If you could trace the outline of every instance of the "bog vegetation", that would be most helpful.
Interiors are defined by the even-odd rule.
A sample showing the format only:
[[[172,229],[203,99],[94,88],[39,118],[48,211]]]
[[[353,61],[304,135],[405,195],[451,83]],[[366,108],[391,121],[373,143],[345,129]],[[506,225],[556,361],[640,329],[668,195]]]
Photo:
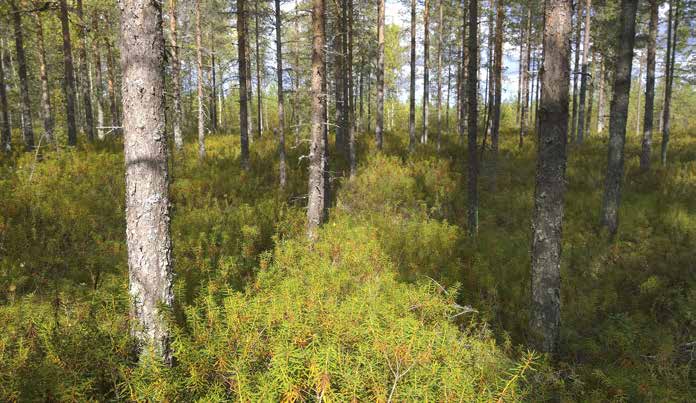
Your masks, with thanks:
[[[607,1],[428,0],[403,4],[405,21],[385,17],[385,1],[285,2],[195,0],[57,1],[10,0],[0,4],[0,371],[0,401],[464,401],[691,401],[696,392],[696,88],[693,84],[693,1]],[[520,50],[515,73],[504,50]],[[518,79],[515,100],[507,81]]]

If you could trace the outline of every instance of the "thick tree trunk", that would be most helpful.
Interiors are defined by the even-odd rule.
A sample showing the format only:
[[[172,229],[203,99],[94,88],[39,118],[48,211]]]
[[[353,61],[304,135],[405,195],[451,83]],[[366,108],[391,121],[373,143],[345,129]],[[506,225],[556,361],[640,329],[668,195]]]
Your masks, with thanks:
[[[20,89],[23,139],[24,137],[25,150],[29,151],[34,148],[34,137],[32,120],[31,105],[27,68],[23,39],[23,31],[21,19],[21,12],[15,3],[16,0],[11,0],[10,3],[14,29],[15,45],[17,59]]]
[[[202,36],[201,21],[200,23],[201,14],[200,10],[201,4],[201,0],[195,0],[195,25],[196,47],[197,75],[196,79],[197,83],[197,99],[198,111],[197,115],[198,123],[198,155],[200,160],[204,159],[206,154],[205,145],[205,123],[204,112],[203,73]]]
[[[439,151],[441,146],[442,128],[442,61],[443,29],[443,9],[442,0],[439,0],[438,42],[437,53],[437,108],[437,150]]]
[[[308,237],[312,240],[316,239],[318,232],[318,227],[324,222],[324,210],[326,202],[324,169],[325,147],[323,124],[324,124],[324,99],[326,95],[322,88],[325,77],[325,67],[324,63],[325,53],[325,32],[324,28],[325,8],[324,0],[312,0],[312,29],[313,37],[312,60],[311,89],[311,141],[309,159],[309,174],[308,209],[307,213],[308,221]]]
[[[248,69],[246,32],[246,9],[245,11],[246,0],[237,0],[237,22],[238,44],[239,82],[239,99],[240,105],[239,112],[241,156],[241,162],[243,169],[249,170],[249,129],[248,98],[247,100],[248,91],[247,87],[248,83],[248,76],[247,78]]]
[[[170,26],[170,39],[172,51],[171,50],[172,82],[173,116],[172,123],[174,139],[174,143],[176,150],[180,152],[183,148],[183,137],[181,127],[182,112],[181,99],[181,83],[180,70],[181,68],[179,55],[178,34],[178,5],[177,0],[169,0],[169,8],[170,14],[169,18]]]
[[[569,61],[570,47],[572,0],[545,0],[544,47],[542,93],[540,114],[537,168],[535,190],[535,200],[532,223],[531,288],[532,297],[531,306],[530,331],[534,345],[539,351],[555,354],[558,349],[560,322],[560,274],[566,162],[566,150],[568,131],[568,116],[570,69]]]
[[[410,31],[411,35],[410,40],[410,76],[409,99],[409,151],[414,153],[416,145],[415,110],[415,91],[416,69],[416,0],[411,0],[411,27]],[[384,0],[380,0],[381,4]]]
[[[264,128],[263,113],[262,84],[262,67],[263,63],[260,51],[260,44],[261,28],[259,22],[259,7],[258,9],[259,0],[255,0],[255,4],[255,47],[256,69],[256,76],[257,114],[257,128],[258,138],[261,139]]]
[[[665,92],[662,119],[662,134],[661,157],[661,162],[664,167],[667,163],[667,157],[670,135],[670,115],[672,91],[674,72],[676,42],[679,17],[679,0],[670,0],[670,5],[668,21],[668,31],[667,54],[665,65]],[[671,11],[674,7],[675,11]]]
[[[48,143],[53,143],[54,139],[53,130],[54,126],[54,122],[52,113],[51,102],[50,87],[48,79],[46,56],[46,52],[44,40],[43,24],[40,15],[36,14],[35,16],[37,32],[37,41],[39,57],[39,66],[41,85],[41,90],[42,94],[41,101],[41,106],[44,134]]]
[[[612,238],[616,233],[618,228],[618,212],[620,204],[621,187],[624,171],[624,149],[628,108],[630,92],[633,51],[635,36],[635,20],[638,0],[621,0],[621,25],[617,50],[616,70],[614,76],[613,94],[610,109],[608,161],[601,215],[601,225],[606,226]]]
[[[467,69],[468,69],[467,86],[468,110],[468,167],[467,190],[467,214],[468,232],[471,237],[475,237],[478,232],[478,181],[479,165],[477,149],[478,115],[478,93],[477,89],[478,73],[478,57],[479,53],[478,44],[478,0],[469,0],[469,18],[468,51],[469,57]]]
[[[585,106],[587,86],[589,71],[588,59],[590,43],[591,5],[591,0],[585,0],[585,20],[583,44],[582,61],[580,84],[580,90],[578,110],[577,132],[576,136],[578,144],[584,142],[585,120]]]
[[[423,117],[423,129],[421,138],[421,142],[425,145],[428,141],[429,117],[429,95],[430,91],[429,72],[429,0],[425,0],[424,11],[424,44],[423,67],[423,111],[422,109]]]
[[[583,0],[577,0],[576,28],[575,31],[574,57],[573,78],[573,91],[572,110],[570,136],[570,140],[574,142],[577,124],[578,98],[578,80],[580,64],[580,48],[582,32]]]
[[[165,126],[164,83],[163,76],[164,48],[161,7],[156,0],[120,0],[121,16],[121,63],[123,75],[124,141],[126,173],[126,220],[132,323],[131,332],[139,342],[138,349],[142,358],[152,350],[167,364],[171,364],[170,331],[161,316],[160,307],[171,308],[173,303],[173,275],[168,186],[167,144]]]
[[[282,24],[280,0],[275,0],[275,20],[276,42],[277,82],[278,114],[278,135],[279,169],[279,179],[281,189],[286,187],[286,176],[285,137],[285,121],[284,104],[283,81],[282,37]]]
[[[87,52],[86,25],[83,12],[83,4],[82,0],[76,0],[77,15],[79,20],[78,38],[79,40],[78,63],[80,74],[78,75],[79,87],[81,91],[81,95],[85,117],[85,132],[89,141],[94,141],[94,121],[91,100],[91,89],[88,82],[89,70],[87,62]]]
[[[378,12],[377,31],[378,41],[377,82],[377,100],[376,123],[375,130],[376,142],[378,149],[382,150],[383,144],[384,118],[384,57],[385,35],[384,31],[385,27],[385,0],[378,0]]]
[[[75,105],[76,93],[74,77],[74,69],[72,57],[72,47],[69,28],[69,21],[66,0],[59,0],[60,10],[60,17],[62,29],[64,71],[63,88],[65,97],[66,109],[67,135],[67,141],[69,146],[75,146],[77,143],[77,136],[75,116]]]
[[[524,139],[527,134],[528,124],[529,96],[530,73],[529,70],[530,66],[531,44],[531,31],[532,27],[531,20],[531,5],[527,5],[527,9],[523,42],[525,48],[522,55],[521,90],[520,119],[519,148],[523,146]]]
[[[0,145],[4,153],[9,153],[11,150],[11,129],[8,104],[7,99],[4,66],[4,40],[0,39],[0,116],[2,120],[0,128]]]
[[[640,160],[640,166],[641,170],[646,171],[650,170],[654,110],[655,82],[656,48],[656,40],[658,28],[659,15],[659,5],[658,0],[650,0],[650,17],[647,47],[647,57],[646,55],[647,70],[645,96],[645,100],[644,123],[642,141],[642,148]]]

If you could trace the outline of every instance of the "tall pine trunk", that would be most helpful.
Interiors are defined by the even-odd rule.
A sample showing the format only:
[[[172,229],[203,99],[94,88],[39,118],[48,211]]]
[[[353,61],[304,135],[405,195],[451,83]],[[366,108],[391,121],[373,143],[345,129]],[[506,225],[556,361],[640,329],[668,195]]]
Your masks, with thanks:
[[[620,31],[617,52],[616,68],[614,78],[613,92],[610,110],[608,160],[604,194],[601,215],[601,225],[606,226],[611,236],[615,235],[618,229],[618,213],[621,195],[621,187],[624,171],[624,149],[631,80],[631,74],[635,36],[635,20],[638,0],[621,0]]]
[[[48,143],[52,143],[54,140],[53,130],[54,126],[54,121],[52,113],[50,89],[48,78],[45,43],[44,42],[44,37],[43,24],[40,15],[36,14],[37,41],[39,57],[39,67],[41,86],[41,108],[44,131],[44,135]]]
[[[646,66],[647,70],[646,79],[645,100],[644,121],[642,141],[642,148],[640,160],[640,166],[641,170],[646,171],[650,170],[651,160],[652,134],[653,130],[654,110],[655,82],[656,48],[656,40],[658,28],[658,23],[659,5],[658,0],[650,0],[650,16],[647,46]]]
[[[478,0],[469,0],[469,15],[468,50],[469,57],[468,62],[467,92],[468,104],[468,167],[467,190],[467,215],[468,231],[469,235],[473,237],[477,235],[478,231],[478,181],[479,165],[477,149],[478,115],[478,93],[477,89],[478,73],[478,58],[479,54],[478,43]]]
[[[667,163],[667,157],[670,135],[670,113],[675,61],[675,55],[678,23],[679,19],[679,0],[670,0],[670,6],[668,20],[668,30],[667,53],[665,65],[665,91],[662,118],[662,134],[661,157],[661,162],[664,167]]]
[[[442,56],[443,34],[443,9],[442,0],[439,0],[439,8],[438,35],[437,60],[437,112],[437,150],[440,150],[442,133]]]
[[[167,365],[172,363],[172,353],[170,347],[170,332],[159,308],[171,309],[173,302],[173,278],[172,247],[170,231],[168,157],[165,124],[164,81],[163,77],[164,47],[161,8],[157,0],[120,0],[121,18],[121,63],[123,74],[124,146],[126,173],[126,227],[129,271],[129,291],[131,299],[131,332],[138,342],[139,355],[143,358],[153,350]]]
[[[532,27],[531,20],[531,5],[528,4],[525,22],[526,26],[524,32],[523,41],[525,49],[522,55],[523,61],[522,60],[521,87],[520,124],[519,143],[519,147],[523,146],[524,139],[527,134],[528,126],[529,94],[530,74],[529,70],[530,66],[531,44],[531,31]]]
[[[4,40],[0,39],[0,118],[2,118],[0,129],[0,145],[4,153],[9,153],[11,150],[11,132],[9,110],[6,91],[4,60]]]
[[[287,175],[286,168],[285,143],[285,119],[284,104],[283,81],[282,37],[282,22],[280,0],[275,0],[275,19],[276,41],[277,86],[278,110],[278,142],[279,164],[279,182],[281,189],[285,188]]]
[[[352,63],[353,65],[353,27],[354,9],[353,0],[347,0],[348,4],[347,31],[348,37],[347,68],[348,103],[347,107],[348,112],[348,123],[347,127],[348,133],[348,151],[350,174],[351,178],[355,176],[357,172],[356,157],[355,132],[355,116],[353,70]]]
[[[586,95],[589,71],[588,59],[590,42],[591,7],[591,0],[585,0],[585,20],[581,71],[580,86],[580,91],[578,109],[578,117],[576,138],[578,143],[582,143],[584,141],[585,121],[585,107]]]
[[[60,17],[62,29],[62,35],[64,70],[63,88],[65,97],[67,130],[67,141],[69,146],[75,146],[77,143],[77,137],[75,111],[76,93],[74,78],[74,69],[72,55],[72,47],[69,28],[69,21],[66,0],[59,0],[60,12]]]
[[[181,127],[182,112],[181,99],[181,80],[180,73],[181,67],[179,54],[178,35],[178,5],[177,0],[169,0],[169,7],[170,13],[169,17],[170,27],[171,57],[172,75],[171,79],[172,83],[173,115],[172,123],[174,139],[174,144],[177,151],[183,150],[183,137]]]
[[[115,131],[117,127],[120,126],[120,120],[116,89],[116,79],[115,64],[112,45],[107,36],[105,39],[106,44],[107,56],[107,88],[110,100],[110,111],[111,123]]]
[[[421,142],[425,144],[428,142],[429,120],[429,94],[430,90],[429,73],[429,0],[425,0],[424,9],[424,41],[423,70],[423,117]]]
[[[86,32],[87,30],[84,18],[83,7],[83,0],[76,0],[77,16],[79,20],[78,39],[79,39],[78,60],[79,71],[78,80],[79,82],[78,87],[80,88],[85,118],[85,132],[89,141],[94,141],[94,121],[91,100],[91,89],[88,81],[89,71],[86,52],[87,46]]]
[[[256,77],[257,115],[257,128],[258,138],[261,138],[264,128],[263,113],[262,84],[262,67],[263,63],[260,51],[260,44],[261,28],[259,22],[259,0],[255,0],[255,12],[254,16],[255,30],[255,47],[256,69]]]
[[[378,40],[377,59],[377,100],[376,123],[375,130],[376,142],[378,149],[382,150],[383,144],[384,120],[384,67],[385,25],[385,0],[378,0],[378,10],[377,33]]]
[[[607,76],[605,58],[603,57],[600,63],[600,67],[598,89],[599,92],[598,97],[598,102],[597,121],[595,131],[598,135],[604,132],[605,125],[606,119],[606,97],[607,87],[606,89]]]
[[[16,54],[17,58],[21,103],[22,125],[22,131],[24,140],[25,150],[29,151],[34,148],[34,136],[32,120],[31,103],[29,88],[27,68],[23,38],[23,31],[21,17],[21,12],[15,3],[16,0],[11,0],[10,3],[13,22]]]
[[[580,64],[580,48],[582,31],[581,30],[582,26],[583,6],[583,0],[577,0],[577,7],[575,35],[574,52],[574,65],[572,73],[573,83],[572,114],[571,119],[570,140],[573,141],[575,136],[577,124],[578,100],[578,80]]]
[[[105,139],[104,120],[104,111],[105,107],[104,90],[104,86],[102,70],[101,52],[99,46],[98,34],[99,30],[99,20],[100,16],[95,9],[92,15],[92,30],[94,34],[91,44],[91,52],[95,73],[95,93],[97,104],[97,120],[96,124],[97,128],[97,135],[100,140]]]
[[[196,78],[197,82],[197,99],[198,111],[197,115],[198,121],[198,154],[200,160],[204,159],[206,154],[205,145],[205,124],[204,111],[203,72],[202,37],[201,20],[201,13],[200,9],[201,5],[201,0],[195,0],[195,29],[196,51],[196,58],[197,66],[196,70],[197,74]]]
[[[249,133],[248,92],[247,86],[248,84],[248,79],[247,75],[248,71],[246,27],[246,9],[245,11],[246,0],[237,0],[237,21],[238,43],[239,82],[239,100],[240,104],[239,111],[240,137],[240,142],[241,152],[240,156],[243,169],[249,170]]]
[[[569,85],[570,79],[570,48],[572,0],[545,0],[545,7],[543,44],[544,48],[541,106],[539,120],[539,133],[537,166],[532,224],[531,285],[531,306],[530,329],[533,343],[539,351],[555,354],[558,349],[560,329],[560,274],[566,162],[566,150],[568,131]]]
[[[411,0],[411,20],[410,35],[411,33],[410,42],[410,76],[409,99],[409,151],[411,152],[415,151],[416,142],[415,113],[415,92],[416,70],[416,0]],[[382,4],[384,0],[380,0],[380,4]]]
[[[502,69],[503,35],[504,13],[504,7],[503,0],[497,0],[496,13],[496,27],[494,47],[494,95],[492,116],[491,129],[491,140],[493,155],[493,185],[495,185],[499,144],[499,135],[501,111],[502,83]]]

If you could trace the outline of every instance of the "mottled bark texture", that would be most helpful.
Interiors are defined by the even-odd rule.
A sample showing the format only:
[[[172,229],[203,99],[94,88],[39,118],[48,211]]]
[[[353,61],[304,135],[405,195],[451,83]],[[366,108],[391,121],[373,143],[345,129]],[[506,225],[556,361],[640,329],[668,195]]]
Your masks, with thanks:
[[[532,342],[539,351],[554,354],[558,348],[560,323],[560,272],[566,162],[566,148],[568,132],[568,120],[570,67],[569,62],[572,13],[572,0],[545,0],[544,47],[543,70],[539,124],[538,154],[532,226],[531,280],[532,299],[531,304],[530,331]]]
[[[67,142],[69,146],[75,146],[77,143],[77,136],[75,114],[76,91],[74,77],[74,69],[72,55],[72,45],[70,36],[68,12],[66,0],[60,0],[59,3],[62,32],[62,41],[64,69],[63,88],[65,99],[66,110],[67,138]]]
[[[248,95],[248,91],[247,87],[248,83],[248,69],[246,31],[246,13],[245,6],[246,0],[237,0],[237,20],[238,42],[239,91],[239,99],[240,105],[239,110],[240,134],[241,162],[242,166],[245,170],[249,170],[249,130]]]
[[[286,186],[286,176],[285,135],[285,121],[284,104],[283,81],[282,39],[282,18],[280,0],[275,0],[275,19],[276,43],[277,86],[278,110],[278,134],[279,170],[279,184],[282,189]]]
[[[658,0],[650,0],[650,15],[647,46],[647,53],[646,60],[647,68],[645,98],[644,123],[642,141],[642,148],[640,160],[640,167],[642,171],[647,171],[650,169],[651,161],[652,138],[654,114],[655,80],[656,54],[656,40],[658,28],[658,19],[659,5]]]
[[[478,73],[479,68],[478,63],[479,52],[478,45],[478,0],[469,0],[469,20],[468,49],[469,57],[467,69],[468,69],[467,85],[468,107],[468,167],[467,190],[467,214],[468,232],[470,236],[475,237],[478,232],[478,182],[479,166],[477,148],[478,116],[478,93],[477,89]]]
[[[635,36],[635,20],[638,0],[621,0],[621,21],[614,78],[613,92],[610,110],[608,158],[604,192],[601,215],[601,225],[607,227],[611,236],[616,234],[618,227],[618,213],[621,195],[621,187],[624,171],[624,150],[631,81],[631,74]]]
[[[7,99],[4,66],[4,41],[0,38],[0,118],[2,118],[2,122],[0,122],[0,144],[3,152],[9,153],[11,150],[11,135],[9,111]]]
[[[591,0],[585,0],[585,20],[582,57],[579,100],[578,109],[578,117],[576,138],[578,143],[582,143],[584,140],[585,122],[585,106],[589,72],[589,58],[591,15]]]
[[[87,30],[84,17],[82,0],[76,0],[76,9],[79,22],[78,32],[79,46],[78,52],[79,78],[80,82],[79,86],[81,93],[85,118],[85,122],[84,131],[89,141],[94,141],[94,120],[91,100],[92,96],[89,81],[89,70],[87,62],[87,37],[86,32]]]
[[[384,119],[384,51],[385,35],[384,31],[385,27],[385,0],[378,0],[378,10],[377,33],[378,38],[377,61],[377,70],[376,74],[377,82],[377,104],[376,119],[375,134],[377,147],[381,150],[383,145]]]
[[[410,44],[410,76],[409,99],[409,151],[414,152],[416,144],[415,119],[415,91],[416,69],[416,0],[411,0],[411,11]],[[383,4],[383,0],[379,1]]]
[[[169,13],[170,33],[171,55],[171,70],[172,92],[173,109],[172,124],[174,139],[174,144],[177,151],[183,150],[183,136],[181,128],[182,109],[181,100],[181,70],[179,54],[178,35],[178,5],[177,0],[169,0]]]
[[[164,49],[161,8],[158,0],[118,0],[121,11],[121,64],[123,75],[122,93],[124,116],[124,142],[126,173],[126,219],[129,273],[129,289],[131,300],[132,335],[137,339],[140,357],[153,351],[166,363],[171,363],[170,333],[160,308],[170,309],[174,299],[172,290],[173,276],[168,186],[167,155],[167,141],[165,131],[164,84],[163,75]]]
[[[312,0],[312,27],[313,39],[311,73],[311,141],[309,153],[308,205],[307,209],[308,225],[308,237],[312,240],[316,239],[318,232],[318,228],[324,221],[324,212],[326,201],[326,178],[324,174],[325,149],[324,132],[324,101],[326,96],[323,86],[325,78],[325,66],[324,62],[325,56],[325,32],[324,28],[325,8],[325,0]]]
[[[46,53],[42,20],[39,14],[35,14],[36,26],[37,44],[39,56],[39,69],[41,85],[41,112],[46,142],[53,143],[54,139],[53,129],[54,127],[54,122],[52,113],[50,89],[47,67]]]
[[[22,131],[24,140],[25,150],[30,151],[34,146],[34,137],[32,121],[31,102],[29,88],[27,67],[23,39],[23,33],[21,13],[15,2],[17,0],[11,0],[10,2],[14,31],[15,46],[18,70],[20,89],[22,124]]]

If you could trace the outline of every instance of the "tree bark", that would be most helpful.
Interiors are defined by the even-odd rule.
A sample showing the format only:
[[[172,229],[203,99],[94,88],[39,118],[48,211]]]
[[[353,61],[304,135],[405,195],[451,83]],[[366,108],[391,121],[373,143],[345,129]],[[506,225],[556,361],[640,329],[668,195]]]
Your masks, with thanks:
[[[70,37],[68,12],[66,0],[59,0],[60,10],[60,17],[62,29],[63,45],[64,76],[63,83],[63,88],[65,96],[66,107],[67,141],[69,146],[75,146],[77,143],[77,136],[75,116],[75,105],[76,93],[74,77],[74,69],[72,57],[72,46]]]
[[[256,85],[257,105],[257,128],[258,138],[260,139],[264,130],[263,113],[262,85],[262,66],[263,64],[260,51],[260,41],[261,31],[259,21],[259,7],[258,9],[259,0],[256,0],[254,4],[255,6],[254,20],[255,26],[255,50],[257,87]]]
[[[458,128],[460,144],[464,144],[464,136],[467,130],[468,108],[468,93],[467,89],[468,85],[467,80],[468,75],[467,72],[469,60],[469,50],[467,42],[468,6],[467,8],[466,0],[462,0],[462,14],[461,37],[461,55],[460,72],[458,90],[458,120]]]
[[[237,0],[237,21],[238,43],[239,82],[239,99],[240,105],[239,112],[241,155],[241,162],[243,169],[249,170],[249,129],[248,98],[247,100],[248,91],[247,87],[248,81],[247,72],[248,74],[247,64],[246,21],[246,9],[245,11],[246,0]]]
[[[94,121],[91,100],[91,89],[88,82],[89,70],[87,62],[87,56],[86,51],[87,47],[86,30],[86,26],[83,13],[83,4],[82,0],[76,0],[77,15],[79,20],[78,39],[79,39],[78,64],[80,73],[78,76],[78,87],[80,88],[85,118],[85,131],[89,141],[94,141]]]
[[[430,90],[429,73],[429,9],[430,7],[429,0],[425,0],[424,11],[424,44],[423,67],[423,111],[422,109],[423,117],[423,125],[421,141],[424,145],[428,142],[429,116],[429,94]]]
[[[651,163],[651,154],[654,111],[655,81],[656,51],[656,42],[659,18],[659,5],[658,0],[650,0],[650,16],[646,58],[647,68],[645,96],[645,100],[644,123],[642,141],[642,148],[640,160],[640,167],[642,171],[649,171]]]
[[[527,6],[527,10],[525,22],[526,26],[524,32],[523,42],[525,47],[525,49],[522,55],[522,66],[523,71],[521,74],[521,93],[520,116],[519,148],[523,146],[524,139],[527,134],[529,101],[529,94],[530,74],[529,70],[530,66],[532,24],[531,23],[531,6]]]
[[[606,78],[607,80],[606,73],[605,59],[603,57],[600,63],[600,68],[598,88],[599,93],[598,96],[598,103],[597,120],[595,132],[600,135],[604,131],[606,116]]]
[[[442,0],[439,0],[439,8],[438,35],[437,60],[437,150],[439,151],[441,147],[442,127],[442,56],[443,34],[443,9]]]
[[[378,0],[378,17],[377,26],[378,46],[377,75],[377,99],[376,124],[375,129],[376,143],[379,150],[381,150],[383,146],[384,116],[384,68],[385,24],[385,0]]]
[[[11,129],[8,104],[7,99],[4,66],[4,40],[0,39],[0,116],[2,119],[0,130],[0,144],[2,149],[5,153],[9,153],[11,150]]]
[[[599,70],[596,65],[597,63],[597,54],[596,51],[593,55],[591,65],[590,63],[588,71],[595,71],[594,75],[590,77],[589,84],[587,107],[586,119],[584,127],[585,127],[585,137],[589,138],[590,134],[590,130],[592,121],[593,107],[595,88],[595,81]]]
[[[287,175],[286,170],[285,143],[285,121],[284,104],[283,81],[282,37],[282,22],[280,0],[275,0],[275,20],[276,42],[277,81],[278,115],[278,135],[279,171],[280,189],[285,188]]]
[[[114,128],[120,126],[120,120],[115,83],[116,83],[115,63],[113,53],[112,45],[108,37],[105,37],[107,56],[107,88],[110,100],[110,105],[111,123]]]
[[[121,12],[121,63],[123,74],[124,148],[126,171],[126,221],[129,271],[129,291],[131,299],[131,332],[138,341],[139,356],[143,357],[152,350],[167,364],[171,364],[170,331],[161,316],[160,307],[171,308],[173,303],[173,272],[169,204],[167,150],[165,121],[163,66],[164,60],[164,43],[161,8],[156,0],[119,0]]]
[[[411,0],[411,27],[410,31],[411,35],[410,40],[410,74],[409,107],[409,151],[414,153],[416,144],[415,119],[415,91],[416,69],[416,0]]]
[[[180,73],[181,67],[180,63],[178,39],[178,5],[177,0],[169,0],[169,6],[170,14],[169,18],[170,26],[170,40],[172,49],[171,54],[172,79],[173,117],[172,122],[174,138],[174,143],[176,150],[180,152],[183,148],[183,137],[181,129],[182,108],[181,103],[181,80]]]
[[[628,108],[630,92],[633,51],[635,36],[635,20],[638,0],[621,0],[621,25],[617,50],[617,58],[613,89],[613,93],[610,110],[608,160],[601,216],[601,225],[606,226],[612,238],[616,233],[618,228],[618,212],[620,204],[621,187],[624,171],[624,149]]]
[[[43,24],[40,16],[37,12],[35,16],[37,32],[37,41],[39,57],[39,69],[40,75],[42,96],[41,99],[41,106],[44,134],[48,143],[53,143],[54,139],[53,128],[54,130],[54,123],[51,105],[50,84],[49,86],[46,57],[46,52],[44,40]]]
[[[670,5],[668,21],[668,31],[667,54],[665,65],[665,91],[662,120],[662,134],[661,157],[661,162],[664,167],[667,163],[667,157],[670,135],[670,115],[672,91],[674,72],[677,32],[679,17],[679,0],[670,0]],[[675,8],[674,12],[671,10]]]
[[[311,89],[311,141],[309,159],[309,176],[308,209],[307,213],[308,221],[308,236],[310,240],[315,240],[318,235],[318,227],[324,222],[325,194],[325,183],[324,166],[325,142],[323,138],[324,110],[324,99],[326,95],[322,88],[325,76],[325,67],[324,63],[325,53],[324,47],[325,43],[325,32],[324,28],[325,8],[325,0],[312,0],[312,29],[313,37],[312,60]]]
[[[216,64],[215,37],[212,28],[209,32],[210,50],[210,85],[209,98],[210,130],[216,133],[218,129],[217,125],[218,121],[217,110],[217,77]]]
[[[196,44],[197,78],[197,99],[198,111],[197,115],[198,123],[198,155],[200,160],[204,159],[206,154],[205,145],[205,124],[203,100],[204,100],[203,85],[203,71],[202,38],[202,32],[200,19],[201,15],[200,7],[201,0],[195,0],[195,28]]]
[[[104,90],[104,86],[102,70],[101,52],[99,46],[99,19],[100,17],[96,9],[92,15],[92,30],[94,34],[91,44],[91,51],[95,72],[95,94],[97,102],[97,135],[99,140],[104,140],[105,136],[104,123],[104,111],[105,107]]]
[[[493,155],[492,161],[493,185],[495,185],[499,144],[499,136],[501,109],[502,93],[502,69],[503,35],[504,13],[504,7],[503,0],[497,0],[496,13],[496,26],[494,56],[494,93],[491,134],[491,140]]]
[[[15,0],[11,0],[10,3],[14,29],[15,45],[17,60],[20,85],[21,106],[22,120],[22,129],[25,147],[28,152],[34,148],[34,137],[32,120],[31,105],[26,60],[23,39],[23,31],[21,19],[21,12],[16,5]]]
[[[569,60],[570,54],[570,38],[572,27],[572,0],[545,0],[543,72],[539,124],[538,156],[532,224],[531,289],[532,294],[530,328],[533,343],[539,351],[554,354],[558,349],[560,322],[560,272],[565,182],[570,70]]]
[[[579,100],[578,111],[577,134],[576,133],[577,142],[581,144],[584,140],[585,122],[585,106],[587,86],[589,70],[588,61],[590,42],[591,6],[591,0],[585,0],[585,20],[581,71]]]
[[[575,31],[574,59],[573,76],[573,90],[572,113],[571,121],[570,140],[574,141],[577,125],[578,97],[578,79],[580,63],[580,49],[582,30],[583,0],[577,0],[576,28]]]
[[[478,93],[477,89],[478,73],[478,58],[479,54],[478,43],[478,0],[469,0],[469,16],[468,51],[469,56],[467,70],[468,68],[467,86],[468,108],[468,167],[467,190],[467,212],[468,232],[471,237],[475,237],[478,232],[478,181],[479,165],[477,149],[478,115]]]
[[[350,177],[355,177],[357,170],[356,154],[355,135],[355,116],[354,93],[353,70],[352,66],[353,62],[353,27],[354,9],[353,0],[346,0],[348,4],[347,30],[348,38],[347,67],[348,104],[347,107],[348,122],[347,126],[348,134],[348,152],[350,173]]]

